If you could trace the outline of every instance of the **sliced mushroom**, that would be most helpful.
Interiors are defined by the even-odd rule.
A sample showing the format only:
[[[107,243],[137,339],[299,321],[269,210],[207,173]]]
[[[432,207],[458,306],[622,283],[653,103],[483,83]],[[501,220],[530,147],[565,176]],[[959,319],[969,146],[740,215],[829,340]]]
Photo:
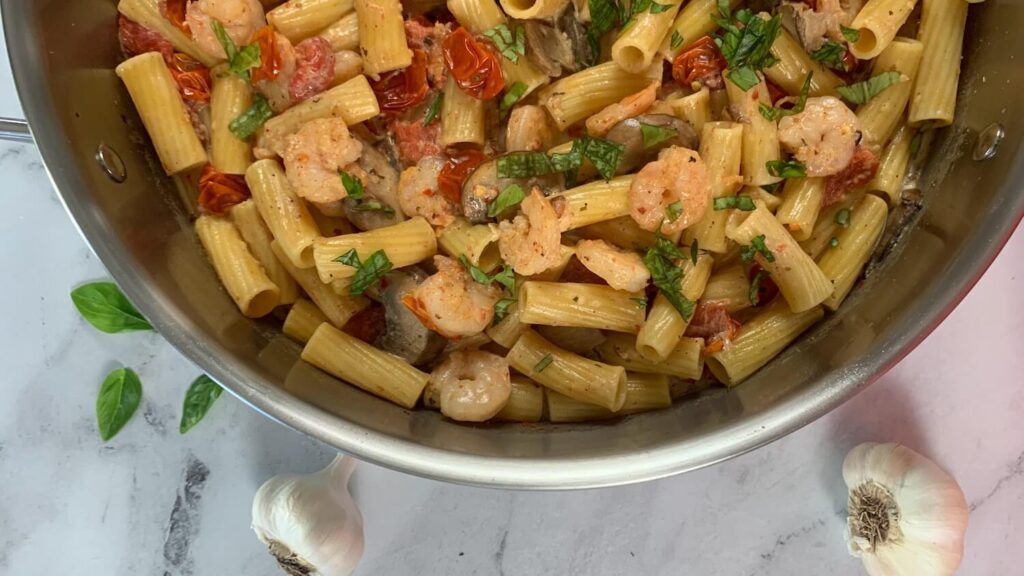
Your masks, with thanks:
[[[607,139],[626,146],[618,167],[618,174],[629,173],[646,163],[655,160],[662,149],[672,146],[678,146],[695,150],[699,147],[698,134],[688,122],[666,114],[646,114],[620,121],[606,135]],[[647,147],[644,146],[642,124],[676,131],[675,135],[663,141]]]
[[[405,268],[390,272],[385,278],[386,286],[381,293],[381,300],[384,306],[386,327],[384,334],[377,340],[376,345],[380,348],[397,356],[414,365],[420,365],[430,362],[444,349],[447,340],[425,327],[419,320],[402,302],[402,297],[417,287],[429,275],[416,268]]]
[[[557,16],[549,20],[528,20],[523,23],[525,31],[528,58],[542,71],[549,76],[554,77],[579,70],[582,63],[590,61],[592,49],[587,37],[587,30],[579,20],[575,7],[571,4],[567,4],[566,8]]]
[[[584,355],[592,352],[607,339],[601,331],[593,328],[550,326],[537,326],[537,331],[546,339],[557,346],[575,353]]]
[[[399,173],[394,164],[383,154],[374,147],[364,143],[363,153],[358,163],[368,176],[364,197],[359,200],[347,198],[342,203],[344,214],[353,225],[361,230],[370,230],[395,224],[405,219],[398,201],[398,187]]]
[[[471,222],[477,224],[489,222],[488,210],[491,203],[500,193],[513,184],[521,186],[524,192],[528,192],[534,187],[539,188],[543,194],[547,196],[564,190],[564,178],[560,173],[528,178],[499,178],[497,172],[498,159],[494,158],[480,165],[465,181],[462,192],[462,206],[464,214]],[[498,213],[499,218],[503,215]]]

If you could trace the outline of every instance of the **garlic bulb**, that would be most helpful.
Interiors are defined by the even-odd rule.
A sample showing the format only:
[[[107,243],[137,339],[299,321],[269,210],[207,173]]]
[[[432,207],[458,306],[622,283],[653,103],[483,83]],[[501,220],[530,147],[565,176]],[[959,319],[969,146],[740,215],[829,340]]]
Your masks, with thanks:
[[[316,473],[308,475],[282,475],[271,478],[257,491],[252,507],[252,528],[274,556],[282,569],[290,576],[349,576],[355,569],[363,553],[364,538],[362,517],[348,490],[348,482],[356,464],[354,459],[339,454],[330,465]]]
[[[914,575],[944,576],[954,574],[962,559],[965,532],[968,519],[968,508],[962,491],[954,479],[930,460],[901,445],[864,443],[851,450],[843,463],[843,477],[849,489],[848,512],[848,542],[851,554],[860,557],[870,576],[891,576]]]

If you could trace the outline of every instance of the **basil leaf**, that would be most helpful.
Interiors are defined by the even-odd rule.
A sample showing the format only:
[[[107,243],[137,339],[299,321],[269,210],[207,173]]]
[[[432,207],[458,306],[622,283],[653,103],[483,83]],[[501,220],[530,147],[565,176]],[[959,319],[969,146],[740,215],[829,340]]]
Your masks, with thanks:
[[[734,16],[729,13],[728,0],[718,4],[721,17],[712,17],[713,21],[720,26],[721,30],[716,41],[730,68],[727,78],[745,91],[761,82],[757,75],[757,71],[774,66],[778,61],[770,52],[771,47],[780,33],[782,24],[781,15],[777,15],[767,20],[761,18],[748,10],[740,10]]]
[[[643,262],[651,274],[652,282],[673,306],[683,319],[689,320],[693,316],[694,303],[683,296],[681,290],[681,283],[683,276],[682,270],[673,260],[682,259],[683,255],[677,246],[670,241],[662,237],[657,237],[654,246],[647,251],[643,258]]]
[[[423,119],[422,124],[425,127],[429,125],[438,118],[444,99],[444,91],[440,91],[435,94],[433,99],[427,108]]]
[[[494,303],[494,314],[492,322],[492,325],[496,325],[506,318],[510,311],[509,308],[516,303],[516,300],[511,298],[503,298]]]
[[[770,263],[775,261],[774,255],[767,246],[765,240],[764,234],[752,238],[751,245],[743,246],[740,253],[742,262],[751,262],[757,254],[761,254],[764,259]]]
[[[644,123],[640,123],[643,148],[648,149],[678,136],[678,132],[674,128],[657,126]]]
[[[677,201],[666,206],[666,215],[669,222],[675,222],[679,218],[682,208],[681,202]]]
[[[392,270],[393,265],[387,256],[385,250],[378,250],[370,255],[365,261],[360,262],[356,250],[352,249],[334,260],[357,269],[350,286],[350,295],[355,296],[360,296],[373,285],[381,280],[386,274]]]
[[[751,282],[748,294],[749,300],[753,306],[758,306],[760,302],[760,293],[761,283],[764,278],[768,276],[767,271],[762,269],[755,276]]]
[[[355,206],[355,210],[367,212],[372,211],[380,212],[388,216],[395,216],[395,210],[391,207],[376,201],[367,201],[365,202],[361,202]]]
[[[525,30],[523,26],[516,26],[511,31],[507,24],[504,23],[484,32],[483,35],[491,39],[499,51],[505,58],[514,63],[518,62],[520,56],[524,56],[526,51],[525,34]]]
[[[226,31],[221,22],[215,19],[211,21],[211,28],[217,40],[225,52],[227,59],[229,62],[236,57],[238,52],[236,44]]]
[[[524,82],[516,81],[504,91],[499,107],[500,116],[503,118],[510,112],[512,107],[521,99],[528,89],[528,87]]]
[[[713,209],[717,211],[729,209],[738,209],[742,211],[752,211],[757,208],[752,198],[748,196],[724,196],[715,198],[713,204]]]
[[[791,161],[773,160],[766,163],[767,170],[772,176],[784,178],[800,178],[806,176],[806,167],[802,162],[796,161]]]
[[[810,72],[806,78],[801,90],[797,104],[790,109],[776,108],[762,103],[759,106],[759,110],[762,116],[770,121],[778,120],[783,117],[802,113],[805,110],[813,76],[813,72]]]
[[[499,178],[527,178],[546,175],[554,171],[551,163],[547,155],[541,152],[512,152],[497,158],[497,174]]]
[[[553,361],[553,356],[550,354],[546,354],[535,366],[533,371],[539,373],[546,369]]]
[[[229,71],[247,79],[250,77],[249,70],[259,67],[261,63],[261,51],[258,43],[251,44],[239,49],[230,36],[219,21],[213,19],[211,26],[215,36],[225,52],[229,65]]]
[[[834,222],[840,226],[845,228],[849,226],[850,222],[851,212],[849,208],[843,208],[836,213],[834,218]]]
[[[625,150],[625,146],[611,141],[597,138],[583,137],[582,155],[593,164],[601,176],[606,180],[613,178],[617,170],[623,154]]]
[[[855,43],[860,40],[861,34],[859,29],[849,28],[840,24],[840,30],[842,34],[847,41],[851,43]]]
[[[696,266],[698,262],[699,256],[699,245],[698,241],[695,237],[690,247],[690,256],[692,263]]]
[[[589,52],[583,62],[585,68],[595,64],[601,50],[600,42],[603,36],[613,28],[616,20],[619,16],[619,7],[616,0],[589,0],[588,4],[591,18],[591,23],[587,32],[587,40]]]
[[[646,297],[638,297],[636,298],[629,298],[636,304],[639,309],[646,310],[648,302]]]
[[[102,440],[109,441],[125,426],[137,409],[141,400],[142,390],[141,383],[136,373],[128,368],[120,368],[110,373],[103,381],[96,402],[96,415],[99,432]]]
[[[153,330],[152,326],[135,308],[114,283],[110,282],[97,282],[83,285],[73,290],[70,295],[75,306],[83,318],[94,327],[102,332],[110,334],[132,331],[142,331]]]
[[[683,36],[680,34],[678,30],[674,30],[670,42],[670,46],[672,50],[679,50],[683,44],[684,40]]]
[[[760,83],[760,79],[752,67],[746,66],[728,71],[727,78],[746,92]]]
[[[463,254],[458,257],[460,262],[465,267],[473,280],[478,283],[486,285],[496,282],[504,286],[510,291],[514,291],[515,283],[515,276],[512,268],[505,266],[498,272],[493,275],[489,275],[485,272],[476,266]]]
[[[352,176],[348,173],[344,171],[339,171],[340,176],[348,197],[357,200],[363,200],[365,193],[365,189],[361,180]]]
[[[777,182],[775,183],[761,186],[762,190],[772,194],[775,194],[781,186],[783,182]]]
[[[824,43],[821,48],[811,53],[812,60],[823,63],[830,68],[843,71],[846,71],[846,64],[844,60],[847,51],[845,47],[837,42],[829,40]]]
[[[527,196],[522,187],[517,184],[512,184],[502,191],[489,206],[487,213],[489,217],[496,217],[507,209],[517,205]]]
[[[238,139],[245,140],[252,136],[263,124],[273,116],[273,111],[270,106],[268,100],[261,94],[254,92],[252,102],[249,108],[236,118],[230,122],[229,129]]]
[[[179,430],[180,434],[185,434],[199,422],[203,419],[216,400],[221,396],[222,387],[206,375],[202,375],[192,382],[185,394]]]
[[[896,71],[889,71],[873,77],[865,81],[856,83],[848,86],[840,86],[836,88],[840,95],[846,100],[852,103],[859,104],[864,104],[871,100],[876,96],[891,86],[901,81],[902,77],[901,73]]]
[[[658,4],[657,2],[653,2],[650,9],[651,14],[657,14],[665,12],[670,10],[676,6],[672,4]]]

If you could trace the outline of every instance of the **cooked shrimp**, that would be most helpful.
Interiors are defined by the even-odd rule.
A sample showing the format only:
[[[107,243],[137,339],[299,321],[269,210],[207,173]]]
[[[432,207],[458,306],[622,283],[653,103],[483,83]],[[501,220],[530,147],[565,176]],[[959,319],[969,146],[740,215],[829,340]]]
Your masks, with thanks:
[[[822,47],[828,39],[840,42],[844,40],[841,30],[841,26],[849,26],[864,4],[864,0],[818,0],[813,8],[803,1],[784,3],[785,8],[792,10],[797,31],[801,42],[809,54],[816,51]]]
[[[457,206],[453,205],[444,195],[439,192],[438,177],[445,163],[444,158],[433,156],[423,158],[415,165],[403,171],[400,177],[398,200],[402,210],[408,217],[421,216],[435,226],[444,227],[450,225],[454,221],[457,214]]]
[[[546,149],[550,144],[554,136],[553,130],[548,118],[548,114],[542,106],[532,105],[525,105],[514,108],[509,116],[506,137],[506,150],[511,151],[537,151]]]
[[[619,102],[610,105],[586,120],[586,127],[589,134],[594,137],[602,137],[608,133],[614,125],[623,120],[635,117],[647,111],[655,102],[660,82],[652,82],[648,87],[641,91],[626,97]]]
[[[602,240],[580,240],[576,246],[576,256],[586,268],[607,282],[612,288],[635,292],[644,290],[650,278],[650,274],[639,254],[621,249]]]
[[[493,307],[501,295],[497,287],[476,283],[463,266],[453,259],[437,255],[434,260],[438,271],[402,298],[402,303],[415,314],[426,327],[448,338],[456,339],[478,334],[488,327],[493,317]]]
[[[211,57],[217,59],[226,59],[227,55],[213,30],[212,24],[215,19],[223,26],[227,34],[238,47],[248,43],[255,32],[266,24],[264,9],[259,0],[197,0],[188,4],[186,16],[186,21],[194,39],[200,49]]]
[[[348,195],[340,175],[340,171],[347,171],[358,179],[361,175],[356,166],[350,166],[361,157],[363,149],[362,143],[351,135],[344,120],[336,118],[314,120],[302,126],[299,131],[287,137],[287,143],[283,156],[287,178],[299,196],[321,207],[339,202]]]
[[[662,150],[657,161],[649,163],[634,177],[629,193],[630,213],[634,221],[642,228],[649,231],[661,230],[664,234],[672,234],[685,229],[700,220],[707,211],[710,200],[710,182],[706,166],[698,153],[690,149],[675,146]]]
[[[779,123],[779,139],[781,144],[795,155],[797,159],[806,165],[808,177],[822,177],[836,174],[849,164],[857,147],[859,124],[856,114],[837,98],[827,96],[808,99],[803,112],[783,118]]]
[[[499,249],[502,259],[513,268],[516,273],[527,276],[540,273],[558,264],[561,252],[560,247],[561,236],[558,217],[550,202],[535,187],[521,203],[522,214],[518,215],[511,221],[502,221],[499,225]]]
[[[430,379],[431,386],[437,390],[441,413],[454,420],[469,422],[483,422],[495,416],[508,402],[511,392],[509,364],[505,358],[494,354],[478,350],[457,350],[433,370]]]

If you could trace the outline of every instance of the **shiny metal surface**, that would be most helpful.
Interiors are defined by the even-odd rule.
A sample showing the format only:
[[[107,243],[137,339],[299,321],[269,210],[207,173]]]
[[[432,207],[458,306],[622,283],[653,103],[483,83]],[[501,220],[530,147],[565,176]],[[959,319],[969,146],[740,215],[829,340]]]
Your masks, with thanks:
[[[34,140],[29,129],[28,123],[24,120],[8,118],[0,118],[0,140],[27,143],[33,143]]]
[[[127,96],[111,70],[118,58],[113,1],[1,0],[8,46],[21,99],[51,178],[86,239],[120,285],[164,337],[246,403],[285,424],[360,457],[401,471],[450,481],[515,488],[576,488],[637,482],[702,467],[759,447],[807,424],[867,386],[922,340],[953,308],[987,268],[1024,213],[1024,116],[1015,111],[1024,84],[1024,36],[1015,32],[1024,22],[1024,4],[1014,0],[994,0],[972,5],[958,123],[933,143],[934,155],[921,180],[924,202],[917,225],[895,241],[884,259],[850,297],[846,305],[746,383],[731,391],[717,389],[667,410],[605,424],[564,426],[461,426],[426,411],[407,411],[341,384],[297,360],[299,347],[280,335],[275,323],[244,320],[222,289],[193,236],[188,214],[169,180],[163,177]],[[979,132],[998,121],[1007,134],[996,156],[982,163],[970,159]],[[94,161],[98,144],[106,143],[122,155],[129,176],[123,184],[113,183]]]

